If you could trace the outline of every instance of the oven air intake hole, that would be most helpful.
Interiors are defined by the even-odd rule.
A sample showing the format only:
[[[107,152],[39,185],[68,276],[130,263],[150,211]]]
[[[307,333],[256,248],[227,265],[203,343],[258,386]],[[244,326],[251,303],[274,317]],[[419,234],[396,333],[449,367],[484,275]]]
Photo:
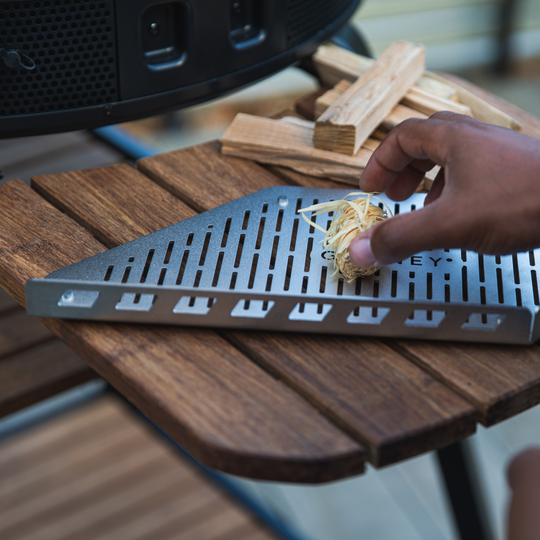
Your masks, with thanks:
[[[312,303],[305,302],[307,303],[297,303],[289,315],[289,320],[294,321],[322,322],[331,310],[333,308],[332,304]],[[301,311],[301,306],[304,309]]]
[[[275,305],[275,301],[251,300],[239,300],[231,312],[231,317],[238,317],[258,319],[264,319]]]
[[[411,317],[405,321],[405,325],[410,327],[437,328],[446,316],[446,312],[437,310],[414,310]]]

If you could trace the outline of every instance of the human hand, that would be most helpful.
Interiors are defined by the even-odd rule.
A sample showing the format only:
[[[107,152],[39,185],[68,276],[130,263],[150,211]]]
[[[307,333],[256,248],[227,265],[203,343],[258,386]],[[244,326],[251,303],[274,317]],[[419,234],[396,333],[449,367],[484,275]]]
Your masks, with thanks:
[[[395,201],[405,200],[413,194],[427,171],[437,164],[443,167],[435,180],[422,209],[385,220],[356,237],[349,248],[351,259],[358,267],[369,268],[400,261],[418,252],[430,249],[461,248],[484,254],[503,255],[529,250],[540,246],[540,141],[507,129],[485,124],[470,118],[443,111],[425,120],[407,120],[393,129],[373,154],[360,180],[361,190],[371,192],[382,192]]]
[[[521,452],[513,458],[507,472],[508,482],[512,492],[508,513],[507,540],[534,540],[540,538],[540,448],[532,447]]]

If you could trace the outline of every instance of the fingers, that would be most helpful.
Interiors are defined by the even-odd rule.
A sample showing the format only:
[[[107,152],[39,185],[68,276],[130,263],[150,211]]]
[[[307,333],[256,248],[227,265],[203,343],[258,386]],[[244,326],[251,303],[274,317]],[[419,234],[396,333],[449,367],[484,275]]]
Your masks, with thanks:
[[[376,266],[385,265],[400,261],[422,251],[430,249],[453,247],[456,242],[455,234],[458,228],[452,228],[452,212],[447,209],[451,207],[439,200],[420,210],[393,217],[380,223],[354,239],[349,248],[350,255],[353,263],[362,268],[372,268]]]
[[[412,193],[422,179],[418,173],[413,173],[411,169],[427,171],[437,164],[443,167],[448,163],[448,149],[451,145],[452,139],[458,137],[459,126],[468,124],[475,121],[470,118],[448,112],[437,113],[427,120],[410,119],[402,123],[391,131],[373,154],[360,179],[360,188],[364,191],[388,192],[389,197],[394,194],[399,197],[403,197],[403,193]],[[404,184],[403,187],[391,187],[395,184]],[[415,181],[417,185],[410,191]]]
[[[431,203],[437,199],[438,199],[442,192],[444,188],[445,184],[445,169],[441,168],[438,173],[426,197],[424,202],[424,206]]]

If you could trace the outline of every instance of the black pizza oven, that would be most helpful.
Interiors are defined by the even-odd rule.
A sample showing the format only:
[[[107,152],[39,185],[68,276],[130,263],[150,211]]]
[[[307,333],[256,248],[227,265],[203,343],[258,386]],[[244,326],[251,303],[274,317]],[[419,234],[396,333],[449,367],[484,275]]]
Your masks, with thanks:
[[[305,57],[342,27],[360,4],[360,0],[175,0],[162,2],[153,0],[37,0],[28,2],[0,0],[0,138],[30,135],[96,127],[139,118],[195,104],[213,98],[267,76]]]

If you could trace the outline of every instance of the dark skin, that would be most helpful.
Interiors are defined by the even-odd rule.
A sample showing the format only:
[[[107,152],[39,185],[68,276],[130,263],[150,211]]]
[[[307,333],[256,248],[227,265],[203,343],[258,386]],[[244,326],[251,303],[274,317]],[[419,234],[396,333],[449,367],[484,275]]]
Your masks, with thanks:
[[[540,141],[507,129],[485,124],[464,116],[444,112],[435,114],[429,120],[407,120],[392,130],[372,156],[360,180],[360,189],[370,192],[383,192],[392,199],[398,201],[404,200],[414,193],[425,173],[437,164],[444,168],[437,177],[426,199],[426,207],[418,211],[393,217],[360,234],[350,245],[351,258],[358,266],[366,268],[393,263],[428,249],[463,248],[484,254],[505,255],[540,247]]]
[[[459,248],[491,255],[505,255],[530,250],[540,246],[540,141],[503,128],[485,124],[464,116],[444,112],[433,115],[429,120],[408,120],[396,127],[385,139],[373,154],[360,180],[360,189],[369,192],[383,192],[394,201],[405,200],[413,194],[427,171],[437,164],[442,167],[426,199],[424,208],[411,213],[396,216],[382,222],[355,238],[350,247],[351,260],[358,266],[366,268],[394,263],[428,249]],[[508,479],[512,494],[508,517],[508,540],[538,540],[540,536],[540,448],[531,448],[516,456],[509,467]]]

